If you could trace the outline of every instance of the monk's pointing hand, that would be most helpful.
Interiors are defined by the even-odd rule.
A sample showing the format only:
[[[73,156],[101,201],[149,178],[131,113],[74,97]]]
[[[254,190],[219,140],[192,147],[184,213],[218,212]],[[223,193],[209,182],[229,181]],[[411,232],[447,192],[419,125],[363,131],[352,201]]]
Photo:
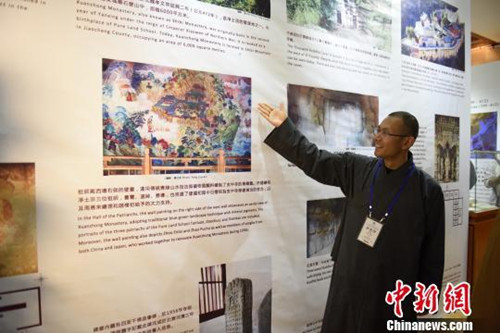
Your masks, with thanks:
[[[274,126],[277,127],[279,126],[286,120],[287,116],[284,105],[283,103],[280,103],[279,108],[275,108],[270,105],[266,103],[259,103],[257,108],[259,113]]]

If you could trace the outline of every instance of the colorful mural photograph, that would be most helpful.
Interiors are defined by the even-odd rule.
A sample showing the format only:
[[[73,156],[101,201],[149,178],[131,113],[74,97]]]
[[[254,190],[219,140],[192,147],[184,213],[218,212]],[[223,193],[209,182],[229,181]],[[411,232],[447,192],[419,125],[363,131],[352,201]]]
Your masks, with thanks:
[[[121,175],[222,172],[247,172],[251,170],[251,82],[250,78],[118,60],[103,59],[102,111],[104,175]]]
[[[471,151],[497,151],[497,112],[488,112],[484,113],[471,113]],[[471,158],[477,157],[478,158],[493,158],[493,155],[480,153],[476,154],[472,153]]]
[[[378,97],[311,87],[288,84],[288,114],[290,119],[305,136],[312,142],[325,147],[350,147],[373,146],[374,131],[378,123],[379,106]]]
[[[459,181],[459,132],[460,134],[459,125],[460,121],[459,117],[455,117],[442,115],[435,115],[435,173],[434,177],[437,181],[446,183]]]
[[[392,21],[391,10],[392,2],[389,0],[347,0],[341,1],[329,0],[325,1],[311,0],[286,0],[288,22],[320,31],[331,34],[337,37],[350,40],[367,46],[390,52],[392,43],[391,33]]]
[[[35,167],[33,163],[0,163],[0,274],[0,278],[4,277],[28,274],[38,272],[37,239],[36,217],[35,204]]]
[[[440,0],[425,0],[421,1],[407,0],[402,0],[401,5],[401,18],[402,22],[401,29],[401,42],[402,54],[463,71],[465,70],[465,48],[464,33],[465,35],[464,23],[460,22],[459,12],[458,8]]]
[[[324,255],[330,255],[334,244],[335,240],[342,218],[346,202],[346,198],[331,198],[333,199],[312,200],[307,202],[307,258]]]
[[[198,1],[216,5],[224,7],[242,11],[254,14],[268,18],[270,18],[270,0],[198,0]]]

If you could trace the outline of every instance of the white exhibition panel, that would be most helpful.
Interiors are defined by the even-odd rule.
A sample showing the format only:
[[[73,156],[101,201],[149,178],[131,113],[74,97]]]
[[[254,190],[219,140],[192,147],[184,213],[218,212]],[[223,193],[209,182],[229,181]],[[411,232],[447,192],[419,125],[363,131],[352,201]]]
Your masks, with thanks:
[[[220,315],[221,279],[252,295],[250,324],[254,332],[319,332],[333,264],[329,256],[344,199],[341,190],[316,183],[262,143],[272,128],[257,114],[256,103],[287,104],[289,115],[319,146],[334,151],[353,151],[371,156],[373,128],[391,111],[405,110],[415,114],[421,125],[420,136],[413,150],[417,165],[440,180],[446,199],[446,259],[443,283],[466,281],[468,210],[470,59],[470,0],[429,0],[420,2],[380,0],[377,7],[357,7],[354,15],[344,7],[328,8],[328,18],[315,25],[306,20],[315,20],[292,6],[295,1],[270,1],[270,18],[258,4],[253,13],[194,0],[44,0],[30,1],[0,0],[0,199],[3,205],[0,231],[0,331],[53,332],[219,332],[232,321]],[[445,13],[457,32],[451,40],[430,41],[420,46],[407,36],[421,33],[431,22],[432,12]],[[444,172],[437,171],[440,146],[455,147],[454,162],[443,161]],[[429,43],[436,43],[433,55],[428,52]],[[325,8],[315,10],[317,15],[325,15]]]

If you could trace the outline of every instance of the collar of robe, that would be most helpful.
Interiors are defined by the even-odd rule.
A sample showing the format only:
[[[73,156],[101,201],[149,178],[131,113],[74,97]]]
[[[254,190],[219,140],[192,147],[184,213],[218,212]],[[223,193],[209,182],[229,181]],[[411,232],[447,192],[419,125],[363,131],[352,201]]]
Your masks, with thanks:
[[[415,170],[415,165],[411,154],[409,151],[409,157],[407,162],[401,167],[392,171],[395,172],[406,169],[406,174],[398,190],[392,199],[384,215],[379,222],[383,223],[392,212],[393,209],[400,197],[402,192],[408,183],[411,176]],[[371,184],[370,188],[369,209],[369,217],[372,218],[373,204],[373,200],[375,184],[379,172],[383,164],[383,159],[378,159],[375,169],[374,175]]]

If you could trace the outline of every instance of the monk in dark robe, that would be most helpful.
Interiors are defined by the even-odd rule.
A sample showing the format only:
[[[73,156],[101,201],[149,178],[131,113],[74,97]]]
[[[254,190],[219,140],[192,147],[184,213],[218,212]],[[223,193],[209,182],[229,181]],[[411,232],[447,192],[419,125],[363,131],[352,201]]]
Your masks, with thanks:
[[[388,320],[415,321],[417,316],[413,304],[416,281],[424,284],[426,288],[434,285],[441,290],[444,261],[444,233],[445,227],[444,198],[440,185],[429,175],[415,166],[410,150],[418,135],[418,121],[409,113],[402,111],[392,113],[382,121],[376,129],[374,158],[352,153],[332,153],[319,149],[297,130],[288,118],[283,105],[278,108],[265,104],[258,104],[258,112],[275,127],[264,142],[285,158],[299,167],[305,174],[321,183],[339,187],[346,197],[347,203],[340,229],[337,234],[332,254],[334,265],[322,329],[323,333],[362,333],[386,332]],[[386,304],[386,294],[395,290],[397,279],[412,288],[412,292],[402,301],[402,317],[396,316],[393,305]]]

